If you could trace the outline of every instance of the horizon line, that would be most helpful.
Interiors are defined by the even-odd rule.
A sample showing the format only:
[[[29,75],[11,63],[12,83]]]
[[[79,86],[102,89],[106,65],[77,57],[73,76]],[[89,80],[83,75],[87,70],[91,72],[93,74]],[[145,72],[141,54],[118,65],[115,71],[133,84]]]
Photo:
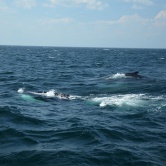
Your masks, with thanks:
[[[15,47],[54,47],[59,48],[57,47],[62,48],[94,48],[109,49],[166,49],[166,48],[162,48],[161,46],[161,48],[147,47],[114,47],[100,46],[102,47],[96,46],[57,46],[49,45],[51,46],[43,45],[26,45],[12,44],[0,44],[0,46],[4,46]]]

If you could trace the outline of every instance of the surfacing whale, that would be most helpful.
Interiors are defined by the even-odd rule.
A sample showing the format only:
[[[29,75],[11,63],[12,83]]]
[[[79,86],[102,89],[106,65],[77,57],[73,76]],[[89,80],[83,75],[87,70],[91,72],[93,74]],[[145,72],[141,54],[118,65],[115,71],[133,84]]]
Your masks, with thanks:
[[[137,78],[144,78],[144,76],[138,74],[139,72],[137,70],[136,72],[126,73],[125,72],[125,76],[127,76]]]
[[[70,95],[66,94],[53,91],[49,91],[47,92],[38,92],[40,93],[36,92],[28,92],[29,94],[38,95],[36,96],[41,96],[49,98],[53,98],[56,97],[60,99],[69,99]]]
[[[57,92],[56,92],[53,90],[47,91],[37,92],[29,91],[25,91],[24,88],[20,88],[18,91],[18,93],[24,94],[24,95],[26,94],[27,95],[31,94],[29,95],[33,95],[32,98],[42,99],[46,98],[44,99],[52,98],[57,97],[55,98],[64,99],[70,99],[70,95],[68,94]]]
[[[69,99],[70,95],[62,93],[58,93],[56,92],[54,93],[56,97],[59,97],[63,99]]]

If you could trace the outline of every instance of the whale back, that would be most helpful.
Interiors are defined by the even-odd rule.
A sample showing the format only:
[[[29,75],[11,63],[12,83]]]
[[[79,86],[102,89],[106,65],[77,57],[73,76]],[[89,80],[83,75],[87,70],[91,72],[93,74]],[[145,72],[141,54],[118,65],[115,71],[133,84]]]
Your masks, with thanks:
[[[126,73],[125,76],[129,76],[137,78],[142,78],[144,77],[138,74],[140,72],[136,71],[136,72]]]

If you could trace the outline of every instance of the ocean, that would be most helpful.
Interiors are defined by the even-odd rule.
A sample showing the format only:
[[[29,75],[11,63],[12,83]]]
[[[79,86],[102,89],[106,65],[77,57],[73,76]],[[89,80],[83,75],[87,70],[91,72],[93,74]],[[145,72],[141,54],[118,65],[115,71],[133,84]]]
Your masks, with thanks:
[[[142,49],[108,48],[82,48],[48,47],[8,46],[0,46],[0,154],[0,166],[166,166],[166,49]],[[143,78],[138,78],[124,75],[126,73],[138,71]]]

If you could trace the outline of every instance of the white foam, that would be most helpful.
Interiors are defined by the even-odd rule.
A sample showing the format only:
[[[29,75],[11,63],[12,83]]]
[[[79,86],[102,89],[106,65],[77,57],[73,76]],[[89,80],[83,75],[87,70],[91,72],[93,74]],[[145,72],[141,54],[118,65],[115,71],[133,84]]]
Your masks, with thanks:
[[[41,92],[41,93],[29,91],[28,93],[30,93],[36,95],[44,96],[48,97],[52,98],[50,97],[55,97],[55,90],[50,90],[47,92]]]
[[[24,93],[24,88],[19,88],[17,92],[20,93]]]
[[[124,95],[116,95],[109,97],[96,97],[91,99],[92,102],[99,104],[100,107],[111,106],[121,106],[125,105],[132,106],[138,106],[142,104],[144,104],[144,100],[143,98],[144,94],[128,94]]]
[[[40,93],[31,91],[28,91],[28,93],[36,95],[46,96],[44,92]]]
[[[69,98],[70,100],[81,99],[83,100],[83,97],[82,96],[70,95]]]
[[[55,90],[51,90],[45,93],[47,97],[55,97]]]
[[[108,79],[113,79],[126,78],[125,74],[123,73],[117,73],[107,78]]]
[[[36,92],[29,91],[28,93],[36,95],[43,96],[50,98],[54,98],[55,97],[61,99],[67,99],[71,100],[80,99],[83,97],[79,96],[70,95],[68,96],[62,94],[64,93],[60,93],[53,89],[52,90],[48,90],[50,91],[40,93]]]

